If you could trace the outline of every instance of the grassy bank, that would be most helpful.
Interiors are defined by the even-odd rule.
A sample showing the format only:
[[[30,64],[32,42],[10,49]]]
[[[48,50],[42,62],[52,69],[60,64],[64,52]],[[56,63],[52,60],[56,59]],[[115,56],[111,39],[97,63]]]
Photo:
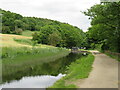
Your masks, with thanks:
[[[87,78],[88,77],[90,72],[92,69],[92,65],[94,60],[94,56],[91,54],[90,54],[87,56],[77,60],[71,64],[68,68],[67,75],[61,79],[59,80],[51,87],[49,88],[74,88],[78,87],[73,84],[72,83],[72,82],[78,80],[76,79],[80,79]]]
[[[119,61],[120,63],[120,53],[114,52],[108,50],[104,50],[104,51],[101,49],[97,49],[98,51],[105,54],[110,57]]]
[[[2,50],[3,51],[2,56],[2,64],[3,74],[2,72],[3,76],[3,82],[8,81],[15,79],[19,79],[23,76],[29,76],[32,69],[37,65],[47,62],[53,61],[59,58],[66,56],[68,53],[69,55],[69,51],[65,49],[61,48],[52,47],[50,48],[40,48],[36,47],[32,48],[28,47],[3,47]]]
[[[22,44],[15,41],[14,39],[32,39],[32,37],[23,36],[19,35],[9,34],[0,34],[1,40],[1,45],[2,43],[1,47],[26,47],[24,46],[29,47],[30,47],[30,45]]]
[[[120,63],[120,53],[118,56],[116,53],[112,52],[104,52],[104,53],[114,59],[118,60]],[[113,53],[113,54],[112,55],[112,53]]]
[[[18,39],[14,38],[14,42],[15,41],[21,44],[29,45],[33,45],[33,43],[31,39]]]

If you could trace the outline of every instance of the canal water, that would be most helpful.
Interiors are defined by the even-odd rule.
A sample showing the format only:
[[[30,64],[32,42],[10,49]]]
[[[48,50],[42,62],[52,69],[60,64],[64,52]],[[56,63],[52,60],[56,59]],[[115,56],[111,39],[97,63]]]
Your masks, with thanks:
[[[13,80],[0,85],[0,88],[46,88],[51,86],[58,80],[64,76],[65,76],[66,72],[66,67],[68,66],[77,59],[82,57],[83,55],[80,53],[70,53],[70,54],[57,60],[50,62],[39,64],[41,65],[34,66],[30,72],[28,72],[29,74],[29,76],[21,76],[23,77],[15,80]]]
[[[40,76],[36,76],[24,77],[20,80],[19,81],[15,80],[10,82],[11,83],[7,83],[0,85],[0,89],[5,88],[46,88],[51,86],[58,80],[64,76],[66,75],[64,74],[59,74],[58,76],[44,75]]]

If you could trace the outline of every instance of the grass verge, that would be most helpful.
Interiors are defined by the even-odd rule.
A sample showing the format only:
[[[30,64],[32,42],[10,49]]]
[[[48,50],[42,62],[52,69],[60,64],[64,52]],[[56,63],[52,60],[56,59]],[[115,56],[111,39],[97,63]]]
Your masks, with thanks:
[[[92,65],[94,60],[94,56],[91,54],[87,55],[89,56],[83,57],[81,58],[72,63],[67,69],[68,69],[67,74],[66,76],[59,80],[51,87],[49,88],[77,88],[77,86],[73,84],[69,84],[68,82],[72,83],[70,82],[75,81],[78,79],[88,78],[86,77],[88,77],[90,72],[92,69]]]
[[[113,55],[109,53],[105,52],[104,52],[106,55],[110,57],[119,61],[120,63],[120,56],[118,55]]]
[[[102,53],[103,53],[112,58],[120,62],[120,54],[116,53],[118,52],[113,52],[109,51],[97,50]]]

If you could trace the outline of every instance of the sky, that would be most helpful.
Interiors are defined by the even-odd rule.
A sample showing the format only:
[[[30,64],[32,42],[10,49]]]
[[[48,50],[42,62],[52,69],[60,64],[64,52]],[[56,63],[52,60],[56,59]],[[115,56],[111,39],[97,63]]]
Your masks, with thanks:
[[[87,16],[86,16],[82,13],[81,12],[81,11],[85,11],[91,7],[92,6],[96,4],[99,4],[100,2],[100,0],[0,0],[0,8],[6,10],[20,14],[24,16],[29,16],[33,17],[33,16],[35,17],[46,18],[59,21],[62,22],[68,23],[74,26],[76,26],[83,30],[85,33],[87,30],[89,26],[90,28],[90,21]]]

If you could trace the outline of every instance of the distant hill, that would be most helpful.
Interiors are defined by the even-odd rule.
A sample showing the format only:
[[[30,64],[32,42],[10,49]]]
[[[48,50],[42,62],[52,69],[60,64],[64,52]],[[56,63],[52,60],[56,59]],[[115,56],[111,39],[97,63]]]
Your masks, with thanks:
[[[25,30],[36,31],[40,31],[41,28],[48,25],[57,25],[64,24],[66,23],[62,23],[60,22],[55,20],[45,19],[46,18],[42,19],[44,18],[30,17],[23,17],[22,15],[18,14],[8,11],[7,11],[0,9],[0,13],[2,14],[2,28],[3,26],[2,31],[2,33],[10,34],[10,33],[14,34],[12,33],[16,34],[15,33],[17,34],[17,31],[14,31],[18,29],[18,28],[24,31]]]
[[[33,34],[33,40],[37,42],[38,43],[50,45],[61,47],[67,47],[80,46],[78,47],[85,45],[85,34],[82,30],[75,26],[69,25],[71,24],[63,23],[59,22],[59,21],[47,19],[40,18],[34,17],[23,17],[22,15],[0,9],[0,13],[2,14],[2,33],[5,34],[16,34],[20,35],[27,31],[28,34],[28,31],[35,31],[37,32]]]

